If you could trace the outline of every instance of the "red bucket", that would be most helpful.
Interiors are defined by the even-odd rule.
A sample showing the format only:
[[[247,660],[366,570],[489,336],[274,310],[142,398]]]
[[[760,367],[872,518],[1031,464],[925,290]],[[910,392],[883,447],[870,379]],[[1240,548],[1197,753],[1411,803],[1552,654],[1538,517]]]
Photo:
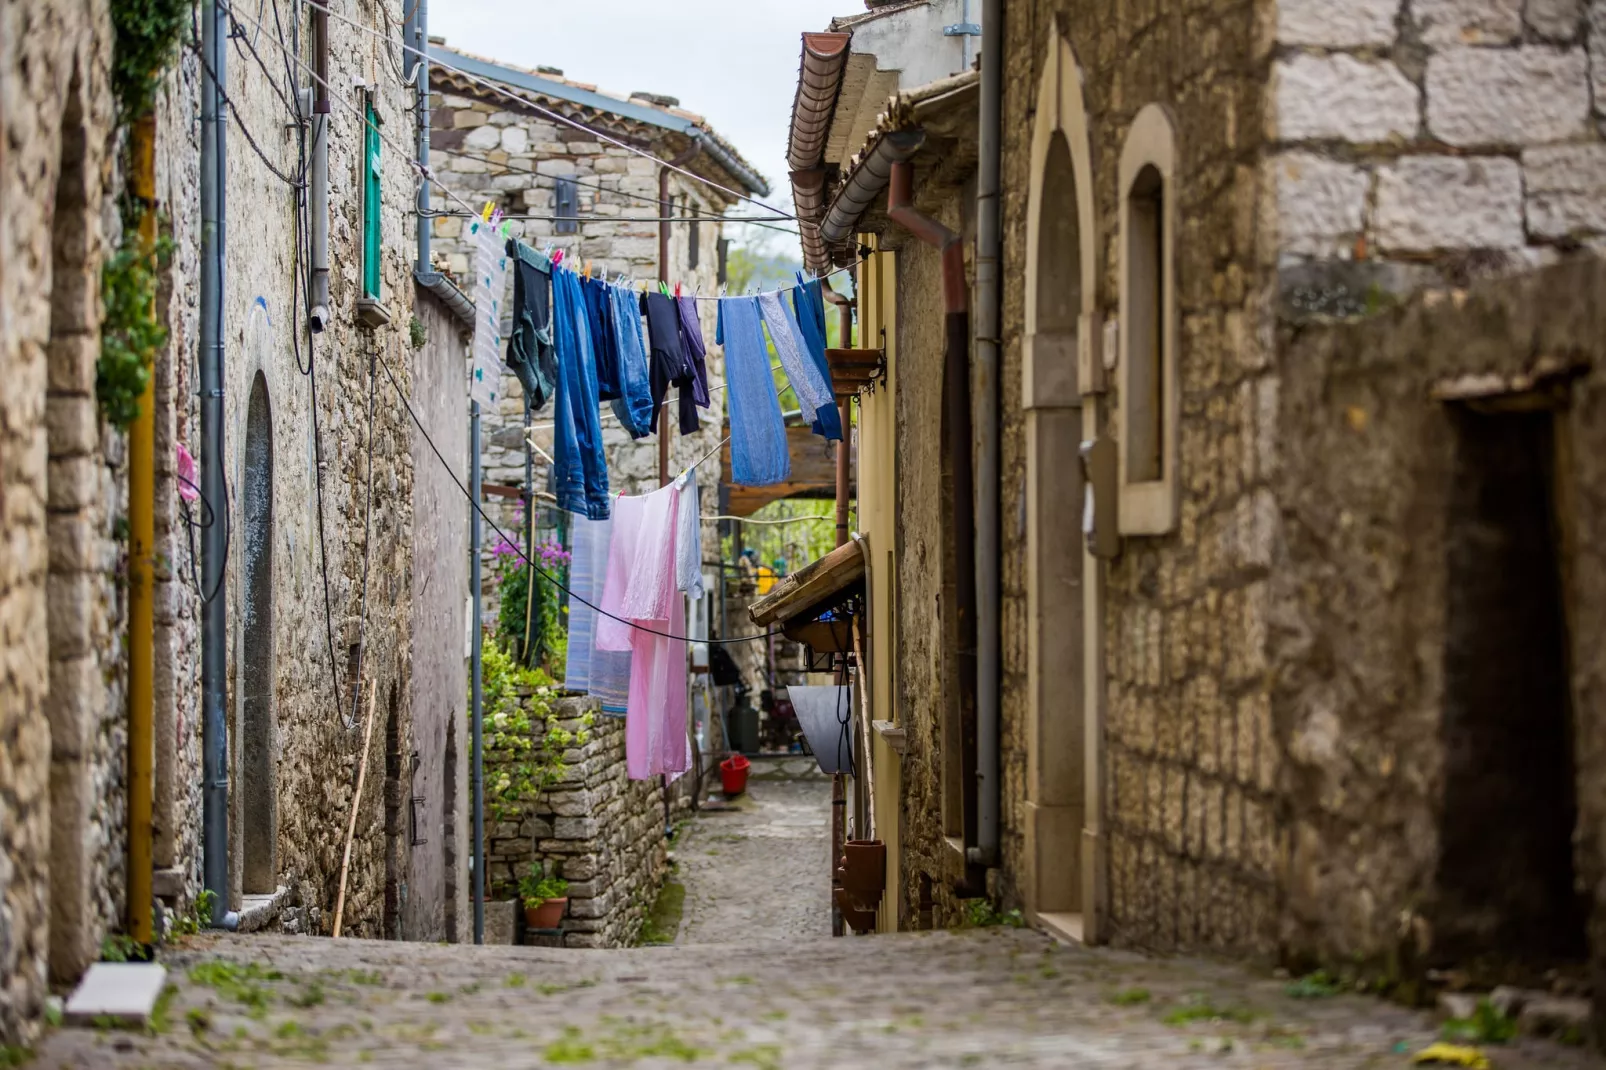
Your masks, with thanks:
[[[744,792],[751,763],[744,755],[736,754],[722,762],[720,766],[723,793],[729,796],[739,795]]]

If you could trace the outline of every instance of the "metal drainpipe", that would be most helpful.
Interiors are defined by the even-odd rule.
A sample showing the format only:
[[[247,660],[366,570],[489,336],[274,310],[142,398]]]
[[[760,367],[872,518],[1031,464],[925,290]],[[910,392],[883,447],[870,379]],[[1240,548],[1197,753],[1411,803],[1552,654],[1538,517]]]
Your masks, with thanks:
[[[974,515],[971,386],[969,372],[969,299],[961,235],[912,207],[913,165],[906,159],[891,164],[887,198],[889,219],[910,232],[917,239],[940,250],[946,326],[944,397],[947,449],[953,468],[953,531],[956,572],[955,610],[958,652],[958,681],[961,695],[977,697],[978,732],[982,710],[977,687],[977,647],[975,521]],[[970,848],[979,845],[967,843],[967,860],[972,861]]]
[[[427,30],[428,24],[428,0],[414,0],[414,14],[411,27],[412,47],[416,50],[417,72],[417,158],[419,165],[427,171],[429,167],[431,139],[430,83]],[[418,220],[417,227],[417,271],[424,274],[431,271],[431,255],[430,184],[427,179],[420,182],[417,197]]]
[[[311,121],[313,145],[311,165],[311,294],[308,313],[310,327],[315,332],[323,332],[329,321],[329,267],[328,136],[330,110],[328,60],[329,56],[328,13],[326,6],[318,5],[312,8],[312,25],[314,84],[311,88],[313,100]]]
[[[202,0],[202,51],[217,81],[203,80],[201,96],[201,275],[200,345],[201,486],[217,518],[230,517],[225,485],[224,428],[224,361],[223,308],[226,243],[226,122],[221,83],[226,80],[227,30],[224,11],[217,0]],[[229,910],[229,799],[227,719],[225,694],[227,641],[225,525],[214,522],[203,531],[202,590],[212,594],[202,605],[203,858],[203,885],[213,896],[210,924],[227,929],[237,928],[238,914]]]
[[[973,863],[994,866],[999,858],[1001,790],[999,753],[1000,717],[1000,680],[999,381],[1000,322],[998,261],[1000,244],[1001,102],[1001,0],[983,0],[980,97],[979,106],[976,260],[976,349],[974,387],[978,420],[976,510],[977,638],[977,841]]]
[[[843,395],[838,402],[839,415],[843,431],[843,439],[838,443],[836,474],[836,546],[843,546],[849,539],[849,518],[851,433],[851,404]],[[843,919],[836,898],[836,890],[842,886],[837,871],[844,853],[846,796],[842,773],[833,774],[831,863],[833,936],[844,936]],[[822,283],[822,294],[839,310],[839,347],[851,348],[853,333],[853,302]],[[845,656],[835,678],[839,687],[849,684]]]

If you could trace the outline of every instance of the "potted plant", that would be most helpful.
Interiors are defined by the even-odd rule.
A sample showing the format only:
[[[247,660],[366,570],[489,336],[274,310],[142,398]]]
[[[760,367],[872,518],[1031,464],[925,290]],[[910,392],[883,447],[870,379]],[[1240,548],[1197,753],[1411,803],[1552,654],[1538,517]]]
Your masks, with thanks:
[[[519,894],[523,904],[527,926],[534,929],[550,930],[558,928],[567,907],[568,882],[560,878],[544,876],[542,867],[537,863],[532,866],[528,874],[519,881]]]

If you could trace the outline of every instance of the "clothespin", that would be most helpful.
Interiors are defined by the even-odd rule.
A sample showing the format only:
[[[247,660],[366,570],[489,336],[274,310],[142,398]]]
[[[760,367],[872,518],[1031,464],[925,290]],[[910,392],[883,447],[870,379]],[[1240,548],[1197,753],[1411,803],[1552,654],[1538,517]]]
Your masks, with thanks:
[[[489,223],[493,212],[495,208],[495,202],[487,200],[481,214],[482,221]]]
[[[542,255],[550,258],[554,248],[555,243],[549,240],[545,245],[543,249]]]
[[[728,285],[722,284],[719,289],[719,293],[718,296],[722,299],[726,296]]]
[[[682,284],[677,280],[674,290],[674,295],[677,299],[681,296]]]
[[[589,281],[591,277],[592,265],[592,261],[588,260],[585,263],[583,276]]]
[[[555,266],[561,264],[564,258],[565,253],[563,249],[559,248],[553,255],[552,262]]]
[[[668,284],[660,280],[659,285],[660,293],[664,296],[669,296]]]

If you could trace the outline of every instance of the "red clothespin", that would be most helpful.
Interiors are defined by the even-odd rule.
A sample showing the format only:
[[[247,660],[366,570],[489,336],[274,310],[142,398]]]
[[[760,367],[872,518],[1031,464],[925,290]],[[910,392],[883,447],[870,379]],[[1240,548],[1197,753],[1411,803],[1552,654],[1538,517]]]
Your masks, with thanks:
[[[675,285],[674,292],[674,296],[678,299],[681,295],[681,283],[677,281]]]
[[[560,264],[564,258],[564,250],[560,248],[553,254],[552,261],[554,265]]]

